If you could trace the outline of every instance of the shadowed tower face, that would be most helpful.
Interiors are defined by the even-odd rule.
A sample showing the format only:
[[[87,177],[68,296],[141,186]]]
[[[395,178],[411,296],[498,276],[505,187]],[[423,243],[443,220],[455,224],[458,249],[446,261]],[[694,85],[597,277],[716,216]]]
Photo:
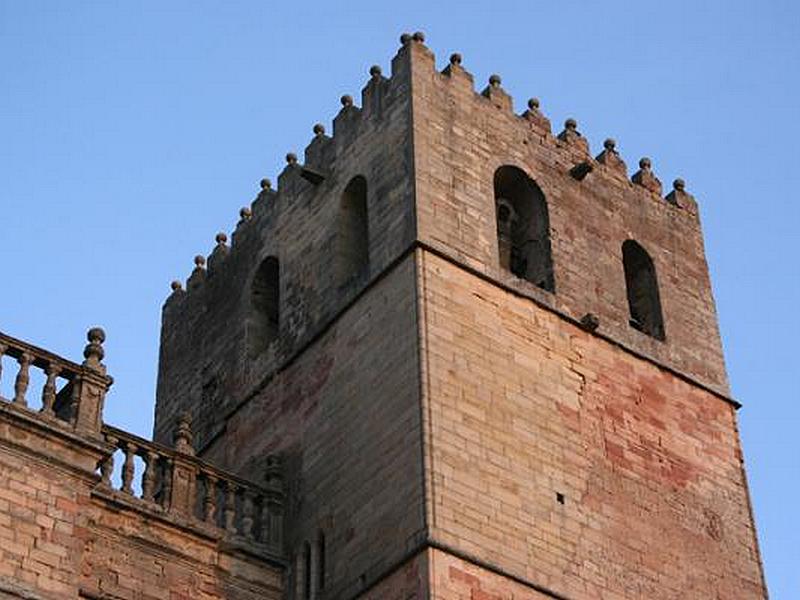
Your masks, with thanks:
[[[262,261],[255,274],[250,289],[250,314],[248,333],[249,357],[254,358],[258,356],[274,341],[278,338],[280,329],[280,271],[278,259],[272,255]]]
[[[630,178],[612,139],[595,158],[573,119],[555,136],[534,99],[520,116],[497,76],[478,94],[459,54],[440,72],[422,34],[404,36],[388,77],[373,66],[359,106],[345,95],[329,136],[317,125],[302,162],[291,154],[275,188],[266,185],[236,227],[230,248],[218,249],[192,273],[186,291],[177,288],[164,305],[155,438],[166,442],[179,413],[192,413],[198,455],[248,477],[267,469],[267,456],[280,455],[289,495],[285,506],[288,598],[765,598],[736,426],[736,403],[730,398],[695,201],[681,182],[665,199],[648,159]]]

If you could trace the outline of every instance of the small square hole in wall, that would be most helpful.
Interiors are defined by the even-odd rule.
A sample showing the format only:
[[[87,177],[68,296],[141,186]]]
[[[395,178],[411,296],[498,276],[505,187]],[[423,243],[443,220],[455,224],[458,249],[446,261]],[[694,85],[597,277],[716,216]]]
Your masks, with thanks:
[[[556,499],[559,504],[565,504],[565,497],[563,493],[557,492],[556,495]]]

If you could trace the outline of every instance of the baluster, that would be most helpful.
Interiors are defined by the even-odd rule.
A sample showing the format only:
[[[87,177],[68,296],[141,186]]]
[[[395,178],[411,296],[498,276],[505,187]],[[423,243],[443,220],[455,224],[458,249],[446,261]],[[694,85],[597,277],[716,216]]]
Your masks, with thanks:
[[[259,541],[265,544],[270,543],[270,510],[268,498],[262,495],[261,500],[260,537]]]
[[[19,370],[16,377],[14,389],[15,391],[14,404],[23,407],[27,407],[26,394],[30,380],[29,373],[29,367],[32,362],[33,358],[29,353],[24,353],[18,358]]]
[[[80,400],[81,377],[78,375],[74,375],[71,381],[72,389],[71,389],[69,410],[68,417],[70,422],[73,427],[76,425],[78,412],[78,407]]]
[[[215,524],[216,510],[216,491],[217,477],[206,473],[205,478],[205,485],[206,483],[204,502],[204,519],[206,523]]]
[[[272,528],[274,527],[273,508],[270,502],[269,496],[262,496],[261,503],[261,543],[265,544],[269,544],[273,542],[273,532]]]
[[[235,512],[236,490],[236,485],[230,480],[226,482],[226,493],[224,511],[224,526],[227,531],[231,532],[235,532]]]
[[[173,467],[171,459],[167,459],[164,463],[163,470],[161,506],[168,508],[171,506],[172,496],[172,469]]]
[[[266,480],[268,494],[265,500],[265,509],[269,525],[264,527],[269,538],[264,540],[279,549],[283,544],[283,529],[284,489],[282,470],[282,462],[279,456],[271,455],[267,457]]]
[[[156,478],[156,474],[158,455],[155,451],[149,450],[145,452],[146,467],[142,477],[142,498],[147,501],[154,501]]]
[[[111,479],[114,466],[114,452],[110,453],[106,459],[102,461],[100,465],[101,475],[101,483],[106,486],[111,486],[112,484]],[[112,437],[108,437],[106,440],[111,446],[116,447],[117,443],[116,439]]]
[[[48,363],[45,371],[47,376],[47,379],[42,391],[42,406],[41,411],[44,416],[53,416],[54,414],[53,408],[56,398],[56,378],[60,373],[61,367],[52,363]]]
[[[241,534],[248,539],[253,539],[253,534],[252,532],[254,521],[253,515],[254,511],[253,500],[251,494],[247,489],[243,489],[243,500],[241,528]]]
[[[122,484],[121,491],[127,494],[133,495],[133,490],[132,486],[135,469],[134,456],[135,458],[135,445],[130,442],[124,442],[122,448],[125,455],[125,459],[122,470]]]

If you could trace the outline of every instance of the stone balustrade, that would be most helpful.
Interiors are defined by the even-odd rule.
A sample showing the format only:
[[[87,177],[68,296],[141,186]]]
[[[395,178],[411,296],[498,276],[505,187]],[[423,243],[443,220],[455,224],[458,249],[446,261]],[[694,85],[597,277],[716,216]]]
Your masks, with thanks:
[[[40,390],[41,404],[39,411],[42,417],[66,427],[90,433],[99,434],[105,396],[113,381],[107,374],[102,361],[104,354],[102,344],[106,336],[101,328],[91,328],[87,334],[88,343],[84,350],[84,363],[78,364],[0,332],[0,359],[4,356],[17,360],[17,369],[14,375],[13,396],[0,399],[22,410],[31,410],[29,406],[31,377],[31,369],[40,369],[43,373],[45,382]],[[4,374],[0,360],[0,382]]]
[[[120,451],[111,453],[99,466],[102,487],[141,505],[145,509],[160,511],[188,519],[198,525],[214,528],[224,535],[250,543],[265,546],[274,553],[280,554],[283,543],[283,517],[284,495],[280,461],[277,457],[269,457],[267,464],[264,487],[234,476],[194,456],[191,447],[191,431],[186,417],[182,417],[175,430],[175,449],[157,444],[108,425],[103,426],[102,435],[110,447]],[[118,482],[111,481],[115,469],[115,454],[121,455],[122,462]],[[140,458],[144,467],[137,470],[136,456]]]
[[[268,457],[262,486],[224,471],[194,456],[191,423],[187,414],[179,418],[174,430],[174,448],[160,445],[104,423],[102,417],[105,396],[113,381],[103,364],[105,334],[101,328],[92,328],[87,334],[88,343],[84,350],[85,361],[79,364],[0,332],[0,384],[8,373],[3,372],[3,356],[6,368],[16,362],[13,384],[4,387],[13,391],[8,398],[0,396],[0,401],[10,409],[7,413],[37,422],[45,430],[56,435],[60,432],[73,442],[81,438],[89,443],[99,460],[91,459],[90,465],[97,465],[98,482],[94,492],[110,500],[125,504],[149,515],[160,516],[202,530],[208,535],[246,544],[256,551],[274,558],[282,556],[283,536],[284,488],[280,460],[276,456]],[[34,399],[31,382],[39,379],[44,382],[40,389],[41,405]],[[33,368],[41,370],[42,377],[31,377]],[[121,457],[116,473],[115,456]]]

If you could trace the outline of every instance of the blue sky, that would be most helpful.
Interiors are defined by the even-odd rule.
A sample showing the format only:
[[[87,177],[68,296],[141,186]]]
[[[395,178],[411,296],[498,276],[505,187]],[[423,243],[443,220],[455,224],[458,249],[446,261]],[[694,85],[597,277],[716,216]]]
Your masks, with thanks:
[[[329,126],[344,92],[358,97],[372,63],[388,69],[401,32],[423,30],[442,67],[450,53],[458,50],[480,86],[496,71],[521,111],[528,96],[538,96],[555,127],[573,116],[597,152],[606,136],[613,136],[629,166],[646,154],[666,185],[680,175],[699,202],[733,393],[742,403],[740,426],[767,578],[773,599],[800,597],[800,446],[800,393],[797,386],[800,290],[798,239],[800,41],[800,3],[790,1],[560,2],[397,3],[139,2],[133,3],[0,0],[0,267],[0,330],[78,359],[87,327],[98,323],[107,329],[107,365],[117,381],[107,403],[106,420],[147,436],[151,429],[161,307],[172,279],[188,276],[194,254],[210,252],[216,232],[232,230],[240,207],[254,199],[260,177],[276,177],[287,151],[303,152],[317,120]]]

